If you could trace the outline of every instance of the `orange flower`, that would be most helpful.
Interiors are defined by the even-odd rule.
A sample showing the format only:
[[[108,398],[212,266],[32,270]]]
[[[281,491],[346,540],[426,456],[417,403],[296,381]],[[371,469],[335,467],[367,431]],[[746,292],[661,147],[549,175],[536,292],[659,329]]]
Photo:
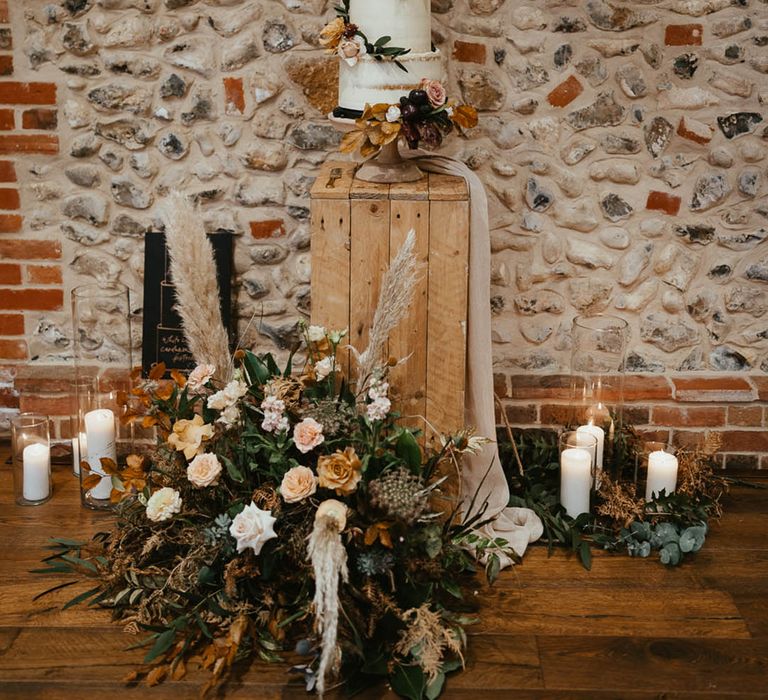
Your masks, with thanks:
[[[319,456],[317,468],[319,487],[334,489],[337,495],[348,495],[355,491],[361,478],[362,464],[353,447],[347,447],[344,452],[338,451],[331,455]]]
[[[337,17],[321,29],[319,43],[325,47],[329,53],[335,53],[346,30],[346,25],[342,17]]]

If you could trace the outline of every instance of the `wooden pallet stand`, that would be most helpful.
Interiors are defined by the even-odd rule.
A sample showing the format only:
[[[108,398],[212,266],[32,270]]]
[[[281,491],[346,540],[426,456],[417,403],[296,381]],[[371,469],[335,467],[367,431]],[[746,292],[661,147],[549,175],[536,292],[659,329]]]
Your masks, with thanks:
[[[392,370],[390,377],[392,402],[411,426],[423,428],[431,426],[439,432],[452,432],[464,426],[464,414],[469,245],[469,197],[464,179],[431,173],[418,182],[391,184],[370,183],[354,179],[356,163],[330,162],[324,165],[311,191],[312,323],[332,328],[349,328],[348,341],[361,352],[365,348],[384,273],[404,242],[410,228],[416,231],[416,253],[422,265],[422,274],[406,319],[389,336],[389,356],[409,359]]]

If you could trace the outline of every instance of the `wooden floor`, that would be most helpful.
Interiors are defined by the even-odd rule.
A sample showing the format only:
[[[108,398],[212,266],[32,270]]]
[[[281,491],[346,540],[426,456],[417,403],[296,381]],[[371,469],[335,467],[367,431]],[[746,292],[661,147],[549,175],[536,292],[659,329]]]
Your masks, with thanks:
[[[738,488],[729,496],[725,518],[713,527],[703,551],[692,561],[672,571],[651,560],[635,560],[622,556],[596,556],[591,574],[561,552],[548,559],[544,547],[533,547],[521,566],[504,573],[492,591],[481,590],[484,600],[482,623],[472,628],[466,673],[450,677],[445,699],[600,698],[768,698],[768,492]],[[0,698],[88,699],[115,696],[153,700],[196,697],[201,674],[152,689],[125,687],[120,681],[141,659],[142,651],[123,651],[135,640],[109,621],[108,612],[78,607],[62,612],[59,606],[74,595],[73,588],[34,602],[31,597],[55,581],[28,572],[38,564],[47,536],[85,537],[108,524],[107,518],[87,512],[78,505],[75,479],[62,467],[55,472],[55,497],[46,505],[28,509],[13,505],[10,468],[0,468]],[[288,677],[281,665],[256,666],[229,688],[228,697],[266,700],[307,697],[302,687]],[[383,686],[365,698],[395,698]],[[0,446],[2,463],[8,451]]]

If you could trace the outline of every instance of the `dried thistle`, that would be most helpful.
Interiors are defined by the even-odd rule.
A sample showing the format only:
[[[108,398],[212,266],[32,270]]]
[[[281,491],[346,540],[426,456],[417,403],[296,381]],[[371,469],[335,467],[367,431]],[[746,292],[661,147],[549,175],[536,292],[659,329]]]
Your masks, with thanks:
[[[728,489],[728,482],[723,478],[715,474],[712,464],[712,457],[718,452],[722,445],[722,434],[713,432],[707,435],[702,445],[693,449],[678,451],[678,479],[677,492],[691,497],[702,496],[711,500],[714,505],[714,517],[720,517],[722,510],[719,501],[721,497]]]
[[[407,314],[418,279],[418,263],[414,254],[415,240],[415,230],[411,229],[384,277],[369,336],[369,341],[365,350],[357,355],[358,373],[358,393],[365,389],[365,383],[373,376],[374,370],[382,361],[384,350],[390,334]]]
[[[303,387],[300,381],[293,377],[279,377],[271,380],[264,386],[264,391],[265,395],[272,396],[283,401],[287,409],[291,411],[296,408],[300,400]]]
[[[394,650],[396,654],[405,657],[411,655],[428,678],[430,682],[434,680],[440,672],[446,652],[455,654],[464,665],[461,641],[451,628],[444,626],[440,613],[431,610],[427,603],[417,608],[411,608],[401,615],[401,619],[406,625]]]
[[[181,193],[176,193],[169,196],[162,208],[171,272],[176,292],[177,303],[176,307],[182,320],[184,332],[191,352],[198,364],[213,364],[216,368],[216,377],[225,382],[229,380],[232,370],[228,336],[222,320],[219,302],[219,291],[213,250],[198,212]]]
[[[631,522],[637,520],[642,520],[644,509],[644,500],[635,498],[628,487],[620,482],[612,480],[609,475],[603,472],[599,491],[602,501],[597,508],[597,514],[609,518],[615,523],[623,527],[628,527]]]

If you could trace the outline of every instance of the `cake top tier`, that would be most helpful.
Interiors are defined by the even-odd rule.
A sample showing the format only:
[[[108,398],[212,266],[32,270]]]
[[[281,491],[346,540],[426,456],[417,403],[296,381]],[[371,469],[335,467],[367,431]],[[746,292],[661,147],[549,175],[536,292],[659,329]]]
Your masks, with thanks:
[[[431,0],[350,0],[350,22],[356,25],[366,36],[370,42],[376,41],[381,36],[391,36],[389,45],[409,49],[414,53],[425,53],[431,51]]]

